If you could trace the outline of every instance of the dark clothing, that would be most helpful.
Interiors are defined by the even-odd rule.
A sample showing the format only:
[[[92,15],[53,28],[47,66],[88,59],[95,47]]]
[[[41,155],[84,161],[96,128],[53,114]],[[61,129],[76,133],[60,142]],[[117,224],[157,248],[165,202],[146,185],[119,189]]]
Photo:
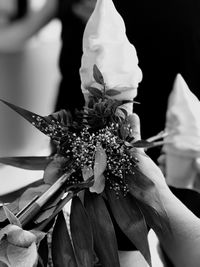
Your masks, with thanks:
[[[84,105],[84,99],[81,90],[81,83],[79,75],[79,69],[81,65],[82,47],[82,38],[85,25],[81,20],[81,19],[74,15],[72,11],[72,2],[76,2],[74,1],[60,0],[59,17],[61,21],[62,25],[62,29],[61,38],[62,44],[59,63],[61,75],[61,81],[59,89],[59,93],[56,106],[56,111],[62,109],[68,109],[73,112],[76,108],[78,109],[82,109]]]

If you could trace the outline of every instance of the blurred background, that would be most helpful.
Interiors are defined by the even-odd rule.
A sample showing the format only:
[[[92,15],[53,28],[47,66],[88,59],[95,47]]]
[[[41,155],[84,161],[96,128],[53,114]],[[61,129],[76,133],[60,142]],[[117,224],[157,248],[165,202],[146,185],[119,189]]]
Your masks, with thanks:
[[[57,93],[59,80],[58,59],[60,47],[60,34],[61,26],[59,21],[54,19],[38,33],[26,43],[25,47],[17,51],[5,52],[0,50],[0,98],[44,116],[50,114],[54,109]],[[0,157],[11,156],[49,155],[49,139],[37,130],[17,114],[2,103],[0,103]],[[42,173],[38,172],[23,171],[17,168],[1,165],[0,168],[0,194],[6,192],[6,190],[14,189],[24,183],[24,178],[27,183],[41,177]],[[45,0],[31,0],[30,3],[33,9],[41,8]],[[6,4],[12,1],[3,0]],[[0,21],[0,25],[5,22]],[[0,17],[2,17],[0,11]]]

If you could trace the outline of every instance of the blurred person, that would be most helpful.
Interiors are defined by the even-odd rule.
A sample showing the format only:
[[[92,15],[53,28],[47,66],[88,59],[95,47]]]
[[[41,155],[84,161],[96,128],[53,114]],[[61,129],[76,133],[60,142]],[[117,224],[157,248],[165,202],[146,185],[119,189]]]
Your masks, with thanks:
[[[33,42],[28,42],[33,35],[38,32],[42,25],[46,25],[49,20],[42,9],[40,15],[32,7],[31,0],[0,0],[0,34],[0,98],[36,112],[49,114],[53,109],[55,94],[55,90],[59,77],[57,69],[57,57],[58,43],[43,43],[38,39]],[[23,155],[39,153],[37,150],[43,149],[46,145],[46,139],[39,133],[33,129],[21,118],[17,115],[12,113],[4,104],[0,104],[0,121],[2,128],[0,136],[0,156],[19,155]],[[38,15],[41,19],[38,27]],[[32,141],[30,144],[30,137]]]

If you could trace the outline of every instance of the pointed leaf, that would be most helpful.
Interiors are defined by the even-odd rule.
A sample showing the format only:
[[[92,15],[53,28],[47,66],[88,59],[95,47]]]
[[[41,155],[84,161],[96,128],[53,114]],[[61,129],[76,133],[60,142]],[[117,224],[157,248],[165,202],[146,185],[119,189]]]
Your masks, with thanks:
[[[78,197],[74,197],[72,200],[71,208],[70,221],[70,226],[73,243],[74,249],[76,256],[78,266],[83,267],[93,267],[94,256],[93,249],[93,241],[92,230],[89,219],[84,207],[83,206],[81,201]]]
[[[108,89],[110,90],[106,90],[105,94],[108,96],[115,96],[120,94],[122,93],[118,90],[114,89]]]
[[[55,112],[49,115],[44,117],[44,118],[50,122],[54,121],[58,121],[60,123],[64,126],[64,125],[67,126],[71,124],[72,117],[71,116],[70,112],[66,110],[62,109],[62,110]]]
[[[139,201],[140,205],[139,205],[145,217],[148,221],[148,223],[151,227],[153,222],[154,226],[155,227],[156,227],[161,231],[171,231],[170,228],[169,219],[166,212],[158,191],[154,183],[147,177],[137,168],[135,168],[134,173],[135,174],[132,174],[126,175],[126,181],[129,187],[129,190],[132,195]]]
[[[0,163],[1,163],[24,169],[33,170],[44,170],[51,160],[52,160],[51,157],[45,157],[41,156],[43,157],[0,157]]]
[[[16,225],[20,227],[22,227],[22,226],[18,218],[5,206],[3,206],[4,211],[8,220],[9,220],[10,224],[12,224]]]
[[[57,121],[51,120],[48,116],[44,117],[41,116],[35,113],[20,107],[10,103],[4,100],[0,99],[0,101],[4,103],[8,106],[15,111],[29,122],[35,127],[43,133],[53,139],[58,139],[62,137],[63,132],[65,132],[65,127]]]
[[[13,214],[17,214],[17,213],[19,210],[18,203],[19,205],[18,200],[17,200],[12,203],[5,204],[0,207],[0,222],[1,222],[7,219],[8,218],[5,213],[4,208],[7,207]]]
[[[102,98],[103,97],[103,93],[101,92],[102,91],[94,87],[88,87],[87,89],[90,93],[91,95],[98,98]]]
[[[38,262],[38,266],[36,267],[47,267],[49,255],[49,250],[48,245],[47,234],[42,240],[40,243],[38,250],[39,257]]]
[[[55,183],[62,174],[64,174],[66,165],[69,160],[64,157],[60,156],[55,156],[52,161],[48,164],[44,172],[44,174],[43,178],[45,183],[51,185]]]
[[[134,198],[128,193],[125,197],[121,194],[117,197],[115,191],[107,189],[106,192],[107,198],[113,214],[116,221],[123,232],[132,242],[140,252],[141,252],[148,263],[151,267],[151,259],[149,247],[147,238],[148,232],[147,226],[143,215]]]
[[[93,231],[94,244],[94,248],[97,255],[103,267],[118,267],[120,266],[119,262],[118,253],[117,243],[114,228],[108,211],[104,202],[103,198],[95,193],[91,193],[87,190],[85,193],[85,207],[90,219]]]
[[[151,142],[144,140],[139,140],[135,142],[133,142],[133,146],[137,148],[146,148],[151,147],[154,143],[155,142]]]
[[[33,112],[29,111],[25,109],[10,103],[4,100],[0,99],[0,101],[4,103],[8,106],[15,111],[24,118],[38,129],[41,131],[43,130],[39,128],[41,128],[38,124],[39,121],[41,121],[45,124],[44,125],[48,126],[47,122],[45,121],[44,117],[41,116]]]
[[[93,66],[93,75],[96,82],[102,85],[104,85],[104,79],[102,74],[96,64]]]
[[[52,234],[52,258],[54,266],[55,267],[61,267],[66,266],[73,267],[77,267],[77,263],[76,262],[74,253],[67,227],[63,212],[60,212],[55,223]]]

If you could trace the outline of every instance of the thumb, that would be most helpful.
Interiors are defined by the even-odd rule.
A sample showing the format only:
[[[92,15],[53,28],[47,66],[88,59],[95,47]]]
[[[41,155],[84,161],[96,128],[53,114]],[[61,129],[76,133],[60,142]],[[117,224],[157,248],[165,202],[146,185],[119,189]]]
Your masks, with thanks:
[[[139,116],[135,113],[132,114],[128,116],[128,121],[130,125],[131,129],[131,134],[133,138],[134,136],[134,141],[137,141],[141,139],[140,121]]]

